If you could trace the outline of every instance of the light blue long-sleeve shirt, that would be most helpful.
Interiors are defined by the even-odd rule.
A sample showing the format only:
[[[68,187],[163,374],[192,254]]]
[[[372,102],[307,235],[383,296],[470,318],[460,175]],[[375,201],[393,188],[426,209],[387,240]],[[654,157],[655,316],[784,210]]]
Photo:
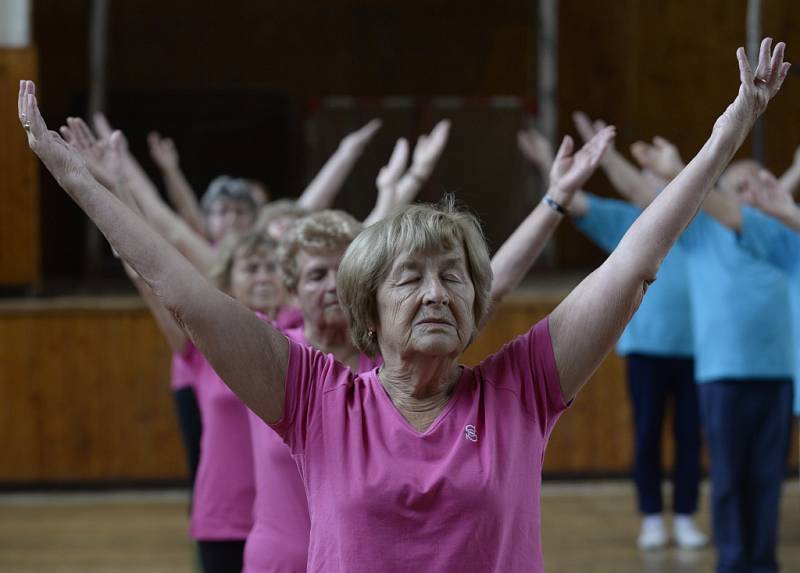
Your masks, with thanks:
[[[692,334],[687,267],[684,254],[676,249],[672,249],[663,262],[658,272],[657,279],[648,289],[639,308],[624,331],[617,345],[617,353],[623,356],[635,353],[667,357],[692,357],[694,353]],[[608,252],[613,251],[627,230],[641,213],[641,209],[627,202],[587,194],[588,209],[584,216],[574,219],[576,226],[601,248]]]
[[[724,379],[785,378],[792,377],[793,357],[791,343],[791,325],[787,284],[781,272],[765,261],[754,256],[740,245],[738,235],[704,213],[700,213],[681,236],[677,244],[687,257],[695,348],[695,377],[699,383]]]
[[[742,213],[742,228],[739,236],[742,247],[756,256],[767,261],[785,274],[788,282],[792,329],[792,346],[794,358],[794,413],[800,416],[800,350],[798,346],[800,331],[800,234],[776,220],[745,206]]]

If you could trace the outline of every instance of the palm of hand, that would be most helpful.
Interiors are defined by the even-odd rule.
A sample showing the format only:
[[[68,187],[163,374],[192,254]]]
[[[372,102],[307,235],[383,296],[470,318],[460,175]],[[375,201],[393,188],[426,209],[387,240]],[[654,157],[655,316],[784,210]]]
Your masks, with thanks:
[[[772,51],[772,38],[765,38],[761,44],[757,69],[753,72],[747,60],[745,51],[741,48],[736,52],[740,71],[740,86],[736,99],[728,107],[715,124],[714,129],[739,128],[748,128],[765,110],[769,102],[778,92],[790,68],[790,64],[783,61],[785,43],[779,42]]]
[[[444,148],[449,134],[449,123],[446,119],[436,125],[429,135],[421,135],[414,149],[413,156],[413,163],[417,165],[426,167],[436,163]]]

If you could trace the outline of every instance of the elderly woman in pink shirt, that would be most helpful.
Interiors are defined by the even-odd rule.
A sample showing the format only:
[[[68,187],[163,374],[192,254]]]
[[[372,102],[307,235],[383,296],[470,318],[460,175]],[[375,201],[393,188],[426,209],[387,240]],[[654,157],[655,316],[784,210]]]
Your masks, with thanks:
[[[308,569],[315,571],[543,571],[539,501],[542,460],[548,436],[560,414],[610,350],[654,278],[661,260],[697,211],[704,198],[786,76],[788,65],[783,62],[784,45],[764,40],[757,69],[753,73],[742,50],[737,51],[741,83],[737,97],[716,122],[710,137],[698,154],[643,213],[602,266],[592,273],[544,320],[473,369],[457,363],[486,311],[491,275],[487,250],[475,218],[456,209],[413,206],[361,232],[345,254],[337,279],[337,292],[349,318],[356,347],[367,353],[381,352],[384,365],[359,375],[330,356],[290,340],[239,303],[205,283],[193,268],[90,175],[79,155],[44,126],[30,81],[21,86],[19,111],[31,148],[122,256],[148,283],[169,311],[187,327],[196,344],[228,386],[289,445],[300,471],[307,492],[311,525]],[[541,216],[561,218],[565,201],[597,164],[591,149],[569,154],[569,142],[562,147]]]

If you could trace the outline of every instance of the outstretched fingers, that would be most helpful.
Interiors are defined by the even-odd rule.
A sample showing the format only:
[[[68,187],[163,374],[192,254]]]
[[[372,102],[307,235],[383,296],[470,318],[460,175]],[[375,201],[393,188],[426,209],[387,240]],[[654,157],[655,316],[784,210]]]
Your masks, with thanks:
[[[24,116],[26,121],[24,125],[31,136],[36,139],[40,138],[47,130],[46,124],[39,110],[35,94],[35,84],[31,81],[26,81],[23,109]]]
[[[757,67],[755,71],[755,80],[761,83],[767,83],[771,74],[770,65],[770,54],[772,50],[772,38],[766,36],[762,41],[760,47]]]
[[[740,72],[740,81],[742,85],[751,86],[754,82],[754,76],[746,55],[744,48],[740,47],[737,50],[736,54]]]

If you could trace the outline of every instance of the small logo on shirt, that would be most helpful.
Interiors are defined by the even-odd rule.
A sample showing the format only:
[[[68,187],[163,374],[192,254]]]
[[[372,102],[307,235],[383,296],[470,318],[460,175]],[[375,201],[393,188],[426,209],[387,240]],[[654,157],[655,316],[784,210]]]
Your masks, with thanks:
[[[470,424],[471,425],[466,425],[464,430],[466,439],[467,439],[473,442],[478,442],[478,437],[477,432],[475,426]]]

